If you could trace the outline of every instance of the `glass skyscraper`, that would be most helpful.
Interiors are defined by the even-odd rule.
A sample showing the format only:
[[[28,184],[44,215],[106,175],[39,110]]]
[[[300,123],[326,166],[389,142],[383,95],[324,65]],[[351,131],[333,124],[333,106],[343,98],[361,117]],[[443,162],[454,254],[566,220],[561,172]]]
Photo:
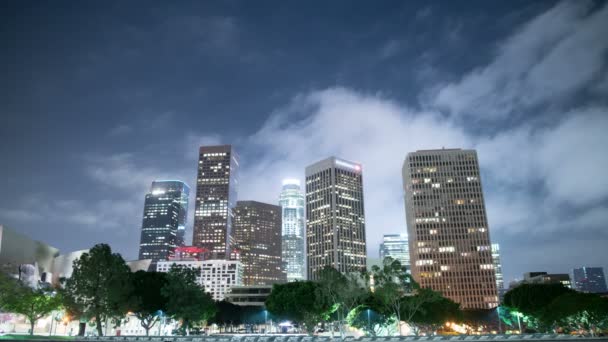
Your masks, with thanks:
[[[306,167],[306,221],[307,263],[307,280],[317,281],[318,277],[318,272],[326,266],[332,266],[341,273],[358,272],[366,269],[366,246],[364,200],[362,173],[362,165],[333,157],[331,157]]]
[[[236,204],[238,180],[237,176],[238,168],[238,158],[231,145],[222,145],[218,146],[202,146],[199,150],[194,224],[193,235],[193,245],[207,250],[212,258],[217,259],[229,258],[232,234],[232,223],[234,219],[234,214],[233,210]]]
[[[155,269],[155,263],[159,260],[166,260],[176,247],[183,244],[183,238],[187,217],[189,193],[190,189],[184,182],[172,180],[161,180],[152,182],[150,192],[146,194],[145,201],[140,242],[139,259],[152,259],[151,269]]]
[[[410,263],[409,248],[407,234],[384,234],[383,237],[383,241],[380,245],[379,255],[381,260],[387,257],[390,257],[398,261],[409,270],[410,268]]]
[[[282,256],[286,271],[288,281],[305,280],[305,238],[304,234],[305,226],[305,219],[304,215],[305,199],[300,187],[300,182],[297,180],[290,179],[283,181],[283,186],[279,201],[282,211]]]
[[[594,293],[606,293],[608,292],[604,271],[602,267],[582,267],[580,268],[575,268],[573,271],[573,278],[576,290],[583,292]]]

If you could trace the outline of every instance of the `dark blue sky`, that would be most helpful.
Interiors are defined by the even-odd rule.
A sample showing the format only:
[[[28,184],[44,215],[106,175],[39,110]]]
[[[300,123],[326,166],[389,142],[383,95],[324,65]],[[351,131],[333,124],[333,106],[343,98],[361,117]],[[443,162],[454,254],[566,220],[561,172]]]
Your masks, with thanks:
[[[493,241],[501,244],[507,281],[530,270],[567,271],[575,265],[607,265],[608,181],[605,176],[608,117],[608,10],[603,2],[510,1],[506,2],[351,2],[253,2],[53,1],[6,1],[0,6],[0,95],[0,222],[67,251],[89,247],[96,242],[108,242],[128,259],[136,256],[144,194],[153,178],[181,178],[193,187],[198,145],[208,143],[233,143],[241,154],[243,170],[239,198],[276,202],[282,177],[303,177],[304,166],[331,154],[364,163],[367,220],[368,254],[375,257],[381,234],[406,231],[399,169],[406,153],[415,149],[449,147],[476,148],[479,153]]]

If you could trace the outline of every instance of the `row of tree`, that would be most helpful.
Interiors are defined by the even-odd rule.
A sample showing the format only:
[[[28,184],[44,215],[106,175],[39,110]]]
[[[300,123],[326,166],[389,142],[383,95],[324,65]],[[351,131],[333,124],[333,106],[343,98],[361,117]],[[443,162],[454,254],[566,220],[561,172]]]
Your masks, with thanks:
[[[504,298],[504,307],[501,308],[500,315],[503,321],[509,325],[516,326],[523,323],[526,330],[542,332],[560,332],[585,331],[593,335],[597,331],[608,329],[608,299],[595,294],[577,292],[560,284],[522,284],[507,292]]]
[[[320,323],[329,323],[333,332],[333,326],[337,327],[340,334],[344,338],[346,325],[361,329],[372,335],[400,333],[400,322],[406,322],[413,328],[415,333],[430,330],[435,331],[448,320],[458,321],[462,316],[458,304],[430,289],[423,289],[417,284],[399,261],[386,257],[381,267],[375,266],[370,273],[355,273],[343,274],[331,267],[326,267],[320,271],[317,281],[304,281],[275,285],[266,303],[268,310],[278,317],[298,322],[311,334]]]
[[[68,279],[63,279],[60,287],[56,289],[42,287],[33,289],[10,277],[0,273],[0,310],[22,314],[30,321],[32,334],[37,320],[62,307],[72,321],[76,319],[80,321],[79,335],[84,335],[87,322],[93,322],[99,336],[103,336],[103,326],[113,324],[117,328],[129,313],[135,314],[148,335],[150,329],[164,316],[180,321],[182,329],[187,333],[193,324],[209,320],[216,313],[216,306],[209,293],[195,282],[200,271],[181,267],[172,267],[168,273],[147,272],[141,271],[132,273],[120,254],[113,253],[108,245],[100,244],[95,246],[74,262],[72,276]]]

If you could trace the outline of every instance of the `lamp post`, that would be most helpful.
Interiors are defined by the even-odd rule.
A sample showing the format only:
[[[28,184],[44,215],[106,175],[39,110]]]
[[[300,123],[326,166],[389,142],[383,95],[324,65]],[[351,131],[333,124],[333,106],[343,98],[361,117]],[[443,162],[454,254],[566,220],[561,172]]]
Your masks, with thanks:
[[[162,334],[162,327],[164,315],[162,310],[158,310],[157,314],[159,317],[160,322],[159,323],[159,330],[158,335],[161,336]]]
[[[500,306],[497,306],[498,325],[499,330],[499,334],[502,334],[502,327],[500,315]]]
[[[371,332],[371,327],[370,314],[370,310],[368,307],[367,312],[368,328]]]
[[[264,310],[265,316],[265,322],[264,327],[265,325],[265,334],[267,333],[268,325],[267,327],[268,321],[268,311],[266,310]]]
[[[520,312],[516,312],[516,314],[515,314],[517,318],[518,322],[519,333],[522,334],[522,331],[520,318],[522,314]]]

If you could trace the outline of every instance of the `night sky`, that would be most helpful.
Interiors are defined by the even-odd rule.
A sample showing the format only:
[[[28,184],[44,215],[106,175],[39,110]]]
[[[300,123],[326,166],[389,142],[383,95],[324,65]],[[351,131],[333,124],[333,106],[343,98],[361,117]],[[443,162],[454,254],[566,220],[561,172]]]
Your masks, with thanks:
[[[304,166],[331,155],[363,163],[368,255],[377,257],[381,234],[406,232],[400,167],[407,152],[435,148],[476,148],[479,156],[492,240],[500,244],[506,283],[528,271],[569,272],[573,266],[608,266],[608,6],[603,1],[466,1],[225,1],[1,1],[0,11],[0,223],[69,252],[105,242],[131,260],[137,256],[144,197],[153,179],[181,179],[194,188],[199,145],[232,143],[241,157],[240,199],[277,203],[282,178],[304,178]],[[187,227],[191,237],[193,205]]]

